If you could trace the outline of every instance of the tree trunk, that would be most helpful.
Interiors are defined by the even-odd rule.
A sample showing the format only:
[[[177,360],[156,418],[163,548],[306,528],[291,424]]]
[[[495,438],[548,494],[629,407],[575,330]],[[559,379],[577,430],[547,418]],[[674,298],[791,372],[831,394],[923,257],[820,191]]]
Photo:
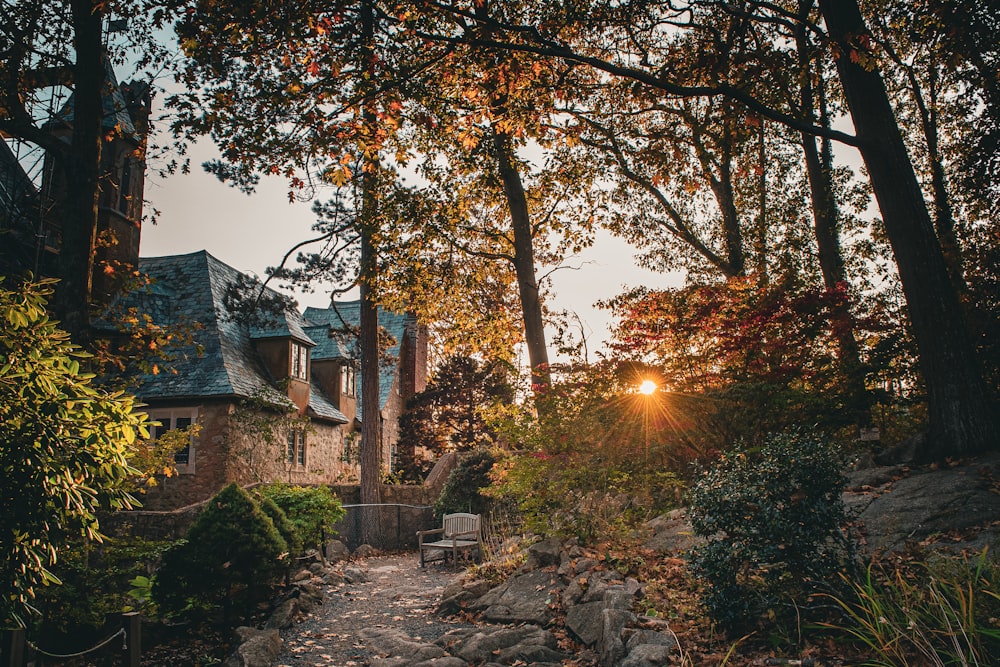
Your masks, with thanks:
[[[502,181],[511,217],[514,240],[514,259],[524,323],[525,337],[531,371],[532,389],[536,397],[544,393],[551,383],[551,376],[549,366],[539,290],[536,276],[533,249],[533,237],[526,197],[520,175],[514,162],[513,149],[509,134],[493,132],[493,146],[499,174]]]
[[[362,430],[360,461],[361,541],[377,547],[382,547],[378,507],[370,506],[380,504],[381,462],[382,442],[380,404],[380,367],[377,305],[374,300],[373,289],[378,270],[374,236],[377,230],[378,198],[378,152],[370,151],[362,158],[360,227],[361,247],[360,270],[360,331]],[[362,66],[373,70],[374,18],[370,6],[366,1],[362,6],[363,45],[361,51]],[[365,103],[362,112],[362,127],[368,141],[374,141],[377,119],[376,111],[370,101]]]
[[[927,389],[931,432],[924,458],[971,455],[996,447],[996,425],[965,322],[923,196],[896,121],[879,71],[860,66],[857,52],[863,49],[868,33],[856,0],[820,0],[820,7],[832,39],[838,46],[837,68],[842,85],[887,234],[892,247],[906,301]]]
[[[825,288],[832,291],[847,283],[846,271],[839,234],[839,212],[834,191],[832,146],[829,139],[822,138],[822,152],[817,149],[815,137],[803,132],[800,137],[808,179],[818,257]],[[848,301],[839,304],[832,314],[835,337],[837,341],[840,372],[845,382],[847,406],[855,413],[855,422],[859,428],[871,425],[872,397],[865,384],[865,376],[854,328],[854,323]],[[808,44],[803,27],[796,34],[800,68],[800,105],[805,116],[811,123],[816,121],[816,103]],[[828,127],[829,119],[822,70],[816,79],[819,84],[819,113],[821,126]],[[812,6],[811,0],[806,5]]]
[[[61,165],[65,172],[66,200],[60,209],[62,234],[58,266],[60,281],[57,287],[55,306],[62,327],[70,332],[77,343],[85,344],[89,337],[90,303],[97,232],[100,157],[102,145],[104,66],[101,38],[103,17],[99,4],[89,0],[73,0],[71,4],[75,34],[76,60],[74,69],[73,118],[71,148]]]

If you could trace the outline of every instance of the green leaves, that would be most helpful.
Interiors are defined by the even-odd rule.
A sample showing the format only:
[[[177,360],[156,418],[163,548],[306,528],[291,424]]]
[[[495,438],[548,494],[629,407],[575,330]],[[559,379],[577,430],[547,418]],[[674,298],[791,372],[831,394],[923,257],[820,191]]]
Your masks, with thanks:
[[[51,292],[51,281],[23,284],[18,291],[0,290],[0,355],[7,361],[0,370],[0,504],[5,508],[0,517],[0,587],[11,592],[0,600],[0,623],[22,623],[38,586],[58,582],[48,569],[54,564],[65,539],[75,534],[101,539],[97,514],[100,509],[130,508],[136,502],[120,485],[133,471],[126,458],[138,434],[146,434],[145,415],[133,413],[135,398],[121,393],[109,393],[92,384],[93,376],[80,374],[76,351],[65,332],[58,330],[45,311],[46,298]]]

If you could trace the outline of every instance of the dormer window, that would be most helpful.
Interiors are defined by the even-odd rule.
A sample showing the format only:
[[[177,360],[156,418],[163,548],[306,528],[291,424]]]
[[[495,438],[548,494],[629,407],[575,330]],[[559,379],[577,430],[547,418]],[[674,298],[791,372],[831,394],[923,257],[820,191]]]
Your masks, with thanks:
[[[346,364],[341,367],[342,394],[349,396],[356,396],[356,372],[353,366]]]
[[[308,380],[308,348],[305,346],[293,341],[291,344],[291,376],[303,380]]]

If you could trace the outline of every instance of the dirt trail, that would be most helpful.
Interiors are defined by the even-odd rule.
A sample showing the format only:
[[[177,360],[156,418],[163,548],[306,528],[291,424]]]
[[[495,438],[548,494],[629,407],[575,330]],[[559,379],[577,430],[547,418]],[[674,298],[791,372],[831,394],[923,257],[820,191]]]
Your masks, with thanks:
[[[434,613],[444,587],[461,576],[460,572],[435,563],[420,569],[417,554],[395,554],[351,562],[344,567],[357,567],[365,573],[369,581],[326,586],[326,601],[308,617],[282,633],[284,646],[277,662],[278,667],[295,667],[329,665],[348,667],[365,665],[374,654],[358,637],[358,632],[364,627],[393,627],[401,630],[416,640],[431,641],[452,629],[469,625],[442,619]]]

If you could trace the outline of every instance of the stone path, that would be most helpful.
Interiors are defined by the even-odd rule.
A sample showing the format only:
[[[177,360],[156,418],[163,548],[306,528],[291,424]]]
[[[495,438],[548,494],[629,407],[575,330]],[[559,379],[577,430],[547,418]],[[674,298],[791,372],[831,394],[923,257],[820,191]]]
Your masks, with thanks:
[[[394,628],[419,641],[430,642],[442,635],[457,628],[470,628],[474,626],[440,618],[435,612],[444,587],[461,577],[461,573],[434,563],[420,569],[417,554],[403,554],[372,558],[345,564],[346,583],[327,586],[325,602],[308,617],[282,633],[284,646],[277,662],[279,667],[295,667],[329,665],[348,667],[365,665],[377,655],[375,650],[360,637],[364,629]]]

